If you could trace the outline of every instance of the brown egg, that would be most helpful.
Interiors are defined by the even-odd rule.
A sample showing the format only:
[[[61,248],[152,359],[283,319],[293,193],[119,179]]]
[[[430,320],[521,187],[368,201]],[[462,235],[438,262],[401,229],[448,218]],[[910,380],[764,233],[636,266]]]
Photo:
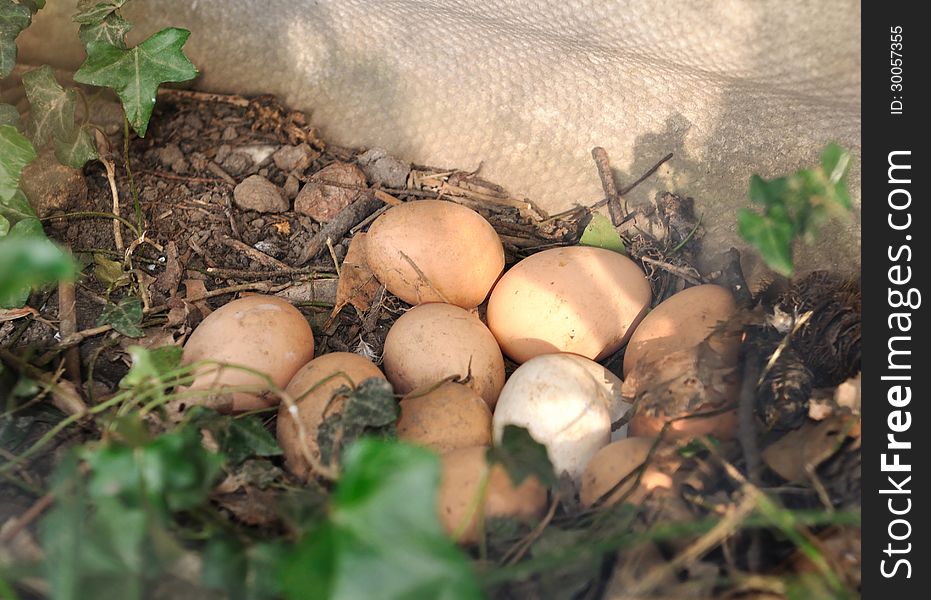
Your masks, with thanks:
[[[313,333],[306,319],[296,308],[286,301],[273,296],[251,295],[228,303],[210,314],[201,322],[188,339],[183,350],[182,364],[186,365],[205,360],[243,366],[268,375],[276,386],[283,388],[299,368],[313,357],[314,349]],[[267,388],[267,381],[259,375],[230,367],[219,368],[210,364],[197,370],[197,377],[188,390],[218,390],[223,387],[255,386]],[[253,392],[232,392],[226,403],[213,404],[218,410],[238,412],[263,408],[277,404],[280,397],[260,391]]]
[[[475,308],[485,299],[504,267],[504,250],[497,233],[481,215],[463,206],[448,201],[424,200],[408,202],[392,207],[374,221],[367,234],[367,262],[372,271],[391,293],[411,304],[430,302],[446,302],[466,308]]]
[[[401,440],[428,447],[439,453],[444,453],[458,448],[491,444],[491,428],[492,414],[484,400],[472,390],[464,385],[448,382],[438,386],[434,385],[414,391],[403,398],[400,403],[400,417],[397,423],[397,436]]]
[[[594,247],[571,246],[539,252],[519,262],[503,275],[490,296],[487,311],[488,324],[505,354],[519,364],[537,355],[559,352],[571,352],[593,360],[603,359],[619,349],[626,341],[650,304],[651,290],[647,279],[635,263],[619,253]]]
[[[612,443],[600,449],[589,462],[581,478],[580,500],[583,506],[589,507],[617,486],[617,489],[604,500],[603,506],[609,506],[619,501],[630,492],[625,501],[634,504],[641,502],[649,492],[662,488],[668,489],[672,487],[672,479],[667,472],[673,470],[677,463],[670,464],[668,453],[664,456],[662,451],[658,450],[642,474],[637,489],[633,490],[637,475],[636,471],[644,464],[654,443],[655,438],[639,437],[630,437]],[[623,484],[617,485],[626,478]]]
[[[638,363],[637,367],[623,380],[622,397],[638,407],[629,422],[629,436],[657,437],[668,420],[670,424],[664,436],[666,440],[687,438],[703,435],[711,435],[720,439],[731,439],[737,430],[736,408],[728,408],[734,405],[739,395],[741,380],[735,353],[723,354],[716,351],[713,344],[702,343],[666,354],[655,361]]]
[[[697,344],[705,339],[719,323],[730,318],[736,310],[734,299],[728,290],[720,286],[708,284],[688,288],[663,301],[644,317],[629,340],[624,358],[624,374],[630,374],[641,361],[652,361],[670,352]],[[739,344],[736,337],[731,337],[727,345],[727,352],[736,353]]]
[[[495,517],[510,517],[529,522],[541,516],[546,508],[547,492],[535,477],[528,477],[518,486],[514,486],[506,470],[501,465],[495,465],[490,472],[486,459],[487,446],[456,449],[442,456],[442,476],[437,500],[440,520],[445,531],[460,543],[471,544],[479,540],[478,517],[481,510],[485,520]],[[488,477],[484,498],[479,497],[486,473]]]
[[[369,360],[359,355],[345,352],[336,352],[321,356],[309,362],[296,373],[285,390],[295,402],[306,437],[307,448],[315,458],[320,458],[317,443],[317,432],[324,418],[324,411],[328,415],[341,409],[341,400],[329,405],[333,395],[341,386],[353,387],[365,380],[373,377],[384,378],[382,372]],[[280,404],[277,423],[277,438],[283,451],[287,468],[297,476],[307,480],[311,474],[311,468],[301,450],[300,434],[292,413],[285,404]]]
[[[466,384],[480,395],[492,409],[504,384],[505,374],[503,357],[494,337],[485,325],[475,316],[462,308],[448,304],[432,303],[417,306],[409,310],[394,323],[388,333],[383,350],[385,374],[397,393],[406,394],[415,389],[436,383],[450,376],[466,378],[471,369],[471,380]]]

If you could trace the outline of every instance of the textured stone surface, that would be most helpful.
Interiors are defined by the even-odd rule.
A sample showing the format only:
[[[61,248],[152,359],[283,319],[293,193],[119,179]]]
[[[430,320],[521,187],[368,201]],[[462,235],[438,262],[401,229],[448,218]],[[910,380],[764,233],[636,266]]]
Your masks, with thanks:
[[[295,211],[307,215],[320,222],[326,222],[334,217],[344,208],[353,202],[359,195],[359,190],[354,188],[366,188],[366,181],[364,173],[357,166],[346,163],[336,162],[325,167],[314,174],[299,192],[295,200]],[[339,185],[327,185],[332,182]]]
[[[80,170],[61,165],[50,150],[42,153],[33,162],[24,169],[20,186],[40,218],[56,212],[66,212],[78,205],[87,197],[88,189],[84,178]]]
[[[383,148],[372,148],[359,156],[358,163],[371,183],[389,188],[405,188],[407,179],[411,169],[411,165],[390,155]]]
[[[856,0],[764,0],[748,2],[713,0],[587,2],[583,0],[392,0],[302,0],[274,5],[248,0],[230,0],[218,11],[213,3],[184,0],[138,0],[127,5],[127,16],[141,33],[174,24],[194,31],[185,49],[203,73],[195,85],[207,90],[277,94],[289,105],[306,110],[329,141],[346,146],[384,147],[393,155],[413,163],[472,169],[482,164],[482,176],[553,211],[598,199],[602,192],[589,152],[596,144],[608,149],[621,186],[633,180],[668,152],[676,157],[627,198],[631,202],[648,201],[660,188],[695,197],[707,231],[706,248],[739,242],[735,230],[736,211],[747,204],[747,180],[753,172],[772,177],[815,162],[824,143],[835,140],[859,153],[860,109],[860,8]],[[71,18],[74,0],[49,4],[20,38],[24,59],[76,67],[83,57]],[[851,269],[859,263],[859,218],[831,227],[817,248],[800,254],[802,264]],[[859,206],[857,160],[851,184]]]
[[[281,189],[260,175],[253,175],[240,182],[234,190],[234,202],[239,209],[250,210],[265,213],[277,213],[287,211],[289,207],[289,203],[282,193]]]

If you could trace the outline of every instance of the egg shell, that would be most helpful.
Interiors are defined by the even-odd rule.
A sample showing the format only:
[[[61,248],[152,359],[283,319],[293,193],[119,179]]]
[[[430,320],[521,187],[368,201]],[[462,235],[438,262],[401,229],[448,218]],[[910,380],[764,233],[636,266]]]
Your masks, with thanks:
[[[416,390],[400,400],[400,417],[397,423],[397,435],[400,440],[428,447],[439,453],[443,453],[459,448],[474,446],[490,445],[492,437],[491,426],[492,415],[485,401],[471,389],[461,384],[448,382]]]
[[[736,409],[720,412],[724,407],[735,404],[739,396],[742,381],[738,364],[738,353],[720,354],[709,345],[698,344],[667,353],[654,361],[638,363],[637,368],[625,379],[623,393],[625,399],[638,399],[637,411],[631,418],[628,425],[630,435],[652,437],[658,436],[668,420],[670,424],[663,435],[666,440],[689,438],[702,435],[712,435],[719,439],[730,439],[736,434],[738,421]]]
[[[309,362],[297,371],[285,390],[294,401],[306,434],[307,447],[314,458],[319,458],[319,449],[317,445],[317,431],[324,418],[324,411],[328,415],[341,410],[342,401],[338,400],[330,405],[334,392],[344,386],[353,387],[365,380],[373,377],[384,378],[382,372],[369,360],[357,354],[345,352],[334,352],[319,357]],[[286,467],[298,477],[308,479],[311,474],[311,468],[301,450],[301,442],[298,428],[289,409],[285,404],[280,404],[277,423],[277,437],[285,458]]]
[[[487,305],[487,322],[505,354],[517,363],[522,363],[538,355],[557,352],[570,352],[595,360],[601,360],[621,348],[649,306],[652,291],[644,274],[634,262],[619,253],[595,247],[572,246],[547,250],[532,255],[516,264],[502,276],[492,292]]]
[[[437,499],[437,507],[441,523],[447,534],[464,544],[476,543],[479,538],[478,520],[479,511],[483,512],[485,520],[497,517],[509,517],[528,522],[541,517],[546,507],[547,491],[535,477],[528,477],[518,486],[514,486],[506,470],[497,463],[490,471],[486,460],[487,446],[456,449],[441,456],[442,474]],[[488,478],[484,499],[479,498],[483,480],[488,473]]]
[[[737,308],[731,292],[721,286],[707,284],[688,288],[666,299],[645,316],[631,336],[624,357],[624,374],[632,373],[640,361],[653,361],[670,352],[700,343],[711,334],[718,324],[730,318]],[[736,355],[739,345],[737,337],[733,335],[720,350]]]
[[[619,413],[616,394],[591,374],[597,368],[580,364],[585,358],[561,353],[537,356],[523,364],[511,375],[501,392],[493,417],[494,440],[500,441],[505,425],[512,424],[526,428],[536,441],[546,446],[549,457],[557,473],[566,472],[575,479],[579,477],[593,455],[610,441],[612,416]]]
[[[643,500],[649,492],[659,488],[671,488],[673,483],[671,477],[656,465],[658,455],[654,457],[644,470],[636,490],[632,490],[637,477],[636,470],[640,468],[648,458],[650,450],[654,444],[655,438],[639,437],[630,437],[610,444],[600,449],[589,462],[581,478],[580,493],[580,500],[583,506],[590,507],[601,497],[609,492],[626,477],[631,476],[604,500],[603,506],[613,505],[630,492],[625,501],[636,504]]]
[[[475,308],[485,299],[504,267],[504,250],[497,233],[481,215],[461,205],[446,201],[424,200],[407,202],[390,208],[373,222],[367,234],[367,262],[374,275],[392,293],[408,303],[447,302],[466,308]]]
[[[214,311],[201,322],[189,337],[183,349],[182,364],[187,365],[206,360],[239,365],[267,374],[276,386],[283,388],[299,368],[313,357],[314,349],[313,331],[305,318],[294,306],[282,299],[266,295],[251,295],[230,302]],[[193,390],[218,389],[225,386],[267,386],[267,382],[259,375],[236,369],[208,365],[198,369],[196,379],[188,389]],[[257,393],[233,392],[230,410],[236,412],[259,409],[277,404],[280,399],[276,395]]]
[[[471,370],[471,380],[467,385],[478,393],[493,410],[505,379],[504,359],[493,335],[478,317],[459,307],[449,304],[431,303],[416,306],[397,319],[388,332],[383,351],[385,373],[397,393],[406,394],[418,388],[436,383],[450,376],[466,377]]]

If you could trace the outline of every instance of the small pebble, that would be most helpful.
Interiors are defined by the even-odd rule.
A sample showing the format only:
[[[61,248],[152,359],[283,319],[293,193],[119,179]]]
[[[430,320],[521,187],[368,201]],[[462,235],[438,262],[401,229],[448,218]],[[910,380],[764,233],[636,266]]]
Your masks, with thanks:
[[[237,207],[243,210],[251,210],[264,213],[275,213],[287,211],[289,207],[289,203],[279,188],[265,178],[258,175],[253,175],[244,180],[234,188],[233,200]]]

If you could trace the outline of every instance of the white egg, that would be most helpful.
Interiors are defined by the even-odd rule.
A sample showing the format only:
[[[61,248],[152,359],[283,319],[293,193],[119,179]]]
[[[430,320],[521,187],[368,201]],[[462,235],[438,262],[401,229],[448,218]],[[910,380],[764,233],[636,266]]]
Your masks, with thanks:
[[[500,441],[505,426],[509,424],[525,427],[534,439],[546,447],[557,474],[565,471],[577,481],[592,456],[611,441],[611,423],[623,414],[627,405],[620,400],[621,381],[598,363],[574,354],[559,353],[537,356],[527,361],[513,373],[502,389],[493,417],[494,438]]]

